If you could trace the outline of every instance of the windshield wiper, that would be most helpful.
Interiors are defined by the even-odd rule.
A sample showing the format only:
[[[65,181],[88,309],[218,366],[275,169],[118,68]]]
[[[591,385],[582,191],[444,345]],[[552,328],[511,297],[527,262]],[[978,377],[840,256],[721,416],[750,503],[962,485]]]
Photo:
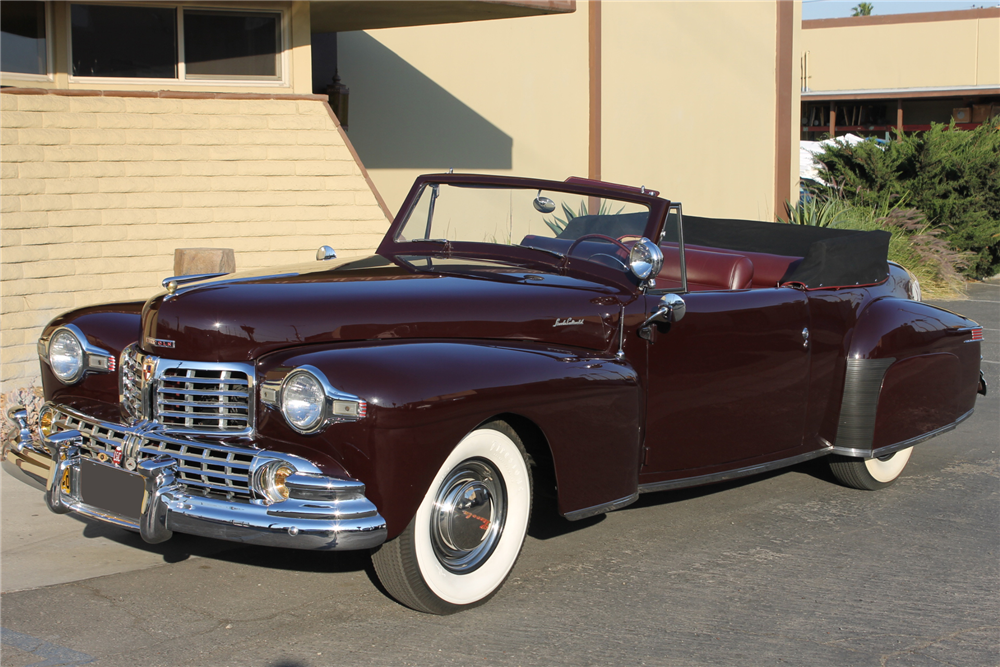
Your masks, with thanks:
[[[563,258],[564,254],[556,251],[544,248],[541,248],[534,246],[518,244],[511,244],[512,247],[518,247],[530,249],[542,252],[547,253],[554,256],[559,258]]]

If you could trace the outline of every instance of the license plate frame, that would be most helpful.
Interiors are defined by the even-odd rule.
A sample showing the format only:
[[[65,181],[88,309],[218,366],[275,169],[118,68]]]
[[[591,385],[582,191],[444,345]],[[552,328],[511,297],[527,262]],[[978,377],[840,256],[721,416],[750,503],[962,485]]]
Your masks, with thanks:
[[[136,473],[96,462],[89,459],[82,459],[79,470],[80,478],[80,496],[83,503],[98,509],[104,510],[126,518],[139,521],[145,489],[144,478]]]

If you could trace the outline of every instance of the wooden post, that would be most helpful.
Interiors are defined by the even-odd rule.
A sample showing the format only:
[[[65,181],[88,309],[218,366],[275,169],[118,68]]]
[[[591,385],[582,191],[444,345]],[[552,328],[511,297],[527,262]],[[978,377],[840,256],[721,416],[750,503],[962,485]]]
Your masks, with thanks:
[[[902,100],[897,98],[897,110],[896,127],[898,132],[897,137],[897,141],[901,141],[902,137],[904,118],[902,104]]]
[[[176,248],[174,259],[174,275],[187,275],[221,273],[235,273],[235,263],[234,250],[230,248]]]
[[[837,113],[836,110],[836,101],[830,101],[829,132],[830,138],[835,138],[836,118]]]
[[[602,35],[601,4],[600,0],[595,0],[588,3],[588,41],[589,63],[589,118],[588,179],[601,180],[602,176],[602,126]],[[593,215],[599,213],[600,201],[598,197],[588,197],[588,212]]]

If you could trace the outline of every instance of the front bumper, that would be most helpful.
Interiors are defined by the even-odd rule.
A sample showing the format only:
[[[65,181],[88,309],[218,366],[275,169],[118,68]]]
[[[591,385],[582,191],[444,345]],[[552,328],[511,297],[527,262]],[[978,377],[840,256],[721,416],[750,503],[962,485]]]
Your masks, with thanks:
[[[147,543],[164,542],[176,532],[257,545],[314,550],[353,550],[374,548],[386,540],[386,523],[366,496],[363,482],[326,476],[314,470],[292,474],[286,480],[290,498],[270,505],[256,498],[213,497],[183,484],[183,459],[161,454],[138,460],[132,473],[92,457],[80,430],[66,430],[47,436],[29,431],[24,411],[14,408],[8,413],[21,427],[13,437],[3,443],[3,467],[9,474],[44,489],[47,506],[55,513],[73,513],[137,531]],[[141,477],[142,500],[134,517],[84,502],[82,476],[107,469],[117,470],[115,475],[139,482]],[[86,423],[138,438],[147,436],[143,428],[90,421]]]

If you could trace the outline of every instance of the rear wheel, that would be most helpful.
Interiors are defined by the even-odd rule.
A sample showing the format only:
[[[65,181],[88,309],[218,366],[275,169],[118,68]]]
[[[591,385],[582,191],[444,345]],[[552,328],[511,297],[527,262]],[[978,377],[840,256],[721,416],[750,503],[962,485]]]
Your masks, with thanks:
[[[880,457],[866,459],[846,457],[836,457],[830,461],[830,467],[835,477],[845,485],[864,490],[876,490],[890,485],[897,479],[906,465],[912,452],[912,447]]]
[[[496,593],[509,575],[521,551],[531,511],[532,480],[523,443],[511,427],[501,420],[480,427],[462,439],[441,467],[412,520],[402,534],[378,548],[372,556],[376,572],[388,592],[400,602],[416,610],[436,614],[449,614],[482,604]]]

